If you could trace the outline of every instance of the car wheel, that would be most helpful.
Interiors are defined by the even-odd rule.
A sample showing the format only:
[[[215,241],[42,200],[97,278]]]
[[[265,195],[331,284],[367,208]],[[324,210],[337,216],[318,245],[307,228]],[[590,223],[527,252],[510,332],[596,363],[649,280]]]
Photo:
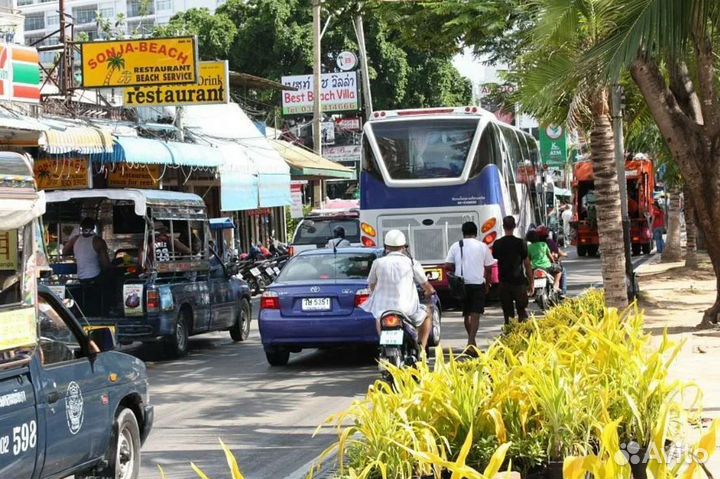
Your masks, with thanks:
[[[183,357],[187,354],[188,350],[190,324],[191,324],[189,316],[186,310],[182,310],[179,315],[177,321],[175,334],[168,339],[167,345],[168,353],[175,358]]]
[[[433,307],[432,320],[432,324],[430,336],[428,343],[428,346],[432,346],[434,347],[439,346],[441,338],[441,313],[438,306]]]
[[[286,349],[272,348],[270,349],[266,349],[265,352],[268,363],[272,366],[284,366],[288,364],[290,352]]]
[[[250,331],[251,313],[250,305],[244,297],[240,302],[239,310],[235,324],[230,329],[230,333],[232,340],[238,342],[247,340]]]
[[[114,473],[113,477],[116,479],[135,479],[139,478],[141,455],[140,451],[141,443],[139,426],[135,415],[130,409],[126,408],[120,411],[116,420],[117,424],[117,436],[114,450],[115,454],[111,468]]]

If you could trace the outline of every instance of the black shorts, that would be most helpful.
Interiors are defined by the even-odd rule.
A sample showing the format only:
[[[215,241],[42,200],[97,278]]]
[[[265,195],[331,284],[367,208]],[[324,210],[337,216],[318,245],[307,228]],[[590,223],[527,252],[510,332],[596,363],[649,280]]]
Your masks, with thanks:
[[[466,316],[470,314],[484,314],[485,298],[485,285],[466,284],[465,286],[466,294],[463,303],[463,316]]]

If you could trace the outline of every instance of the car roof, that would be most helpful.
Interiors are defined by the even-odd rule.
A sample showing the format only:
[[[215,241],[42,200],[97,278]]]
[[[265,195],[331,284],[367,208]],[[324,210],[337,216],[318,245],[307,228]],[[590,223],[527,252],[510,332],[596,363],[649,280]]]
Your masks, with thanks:
[[[383,250],[379,248],[351,247],[336,248],[337,254],[375,254],[379,256],[382,254]],[[330,255],[335,254],[332,248],[319,248],[299,252],[297,256]]]

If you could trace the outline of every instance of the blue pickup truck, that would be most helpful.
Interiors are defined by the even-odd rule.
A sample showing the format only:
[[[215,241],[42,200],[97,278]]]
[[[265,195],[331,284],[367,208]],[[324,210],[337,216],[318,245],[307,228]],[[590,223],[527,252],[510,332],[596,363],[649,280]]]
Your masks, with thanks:
[[[69,476],[123,479],[138,479],[140,467],[140,448],[152,428],[153,408],[149,403],[147,376],[143,362],[131,356],[115,351],[113,331],[107,327],[94,328],[80,323],[64,302],[44,286],[38,286],[38,275],[49,270],[39,219],[45,209],[44,194],[36,191],[30,158],[14,153],[0,152],[0,176],[4,179],[0,189],[0,479],[55,479]]]

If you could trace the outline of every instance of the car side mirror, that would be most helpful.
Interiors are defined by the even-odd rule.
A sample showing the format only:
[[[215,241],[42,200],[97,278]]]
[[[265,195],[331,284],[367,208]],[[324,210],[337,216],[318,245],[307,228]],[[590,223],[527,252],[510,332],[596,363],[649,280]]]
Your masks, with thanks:
[[[94,343],[101,352],[110,351],[114,350],[116,346],[115,342],[115,338],[112,331],[109,327],[99,327],[94,329],[93,329],[88,332],[88,339]]]

